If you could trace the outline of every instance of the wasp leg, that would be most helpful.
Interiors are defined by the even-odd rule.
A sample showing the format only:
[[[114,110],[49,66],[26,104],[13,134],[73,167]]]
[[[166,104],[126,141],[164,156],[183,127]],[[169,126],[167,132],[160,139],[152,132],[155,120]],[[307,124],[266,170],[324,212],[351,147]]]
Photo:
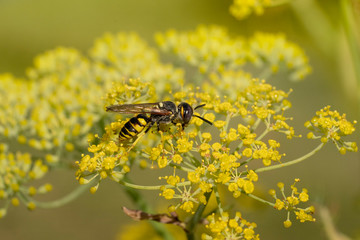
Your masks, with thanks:
[[[144,130],[142,133],[141,131],[140,135],[139,133],[136,139],[127,150],[127,152],[130,152],[131,151],[133,147],[135,147],[137,143],[146,133]]]
[[[141,132],[141,133],[138,134],[136,139],[131,145],[128,149],[127,152],[130,152],[132,149],[133,148],[135,147],[137,143],[150,129],[153,125],[155,123],[151,122],[148,125],[146,130]]]

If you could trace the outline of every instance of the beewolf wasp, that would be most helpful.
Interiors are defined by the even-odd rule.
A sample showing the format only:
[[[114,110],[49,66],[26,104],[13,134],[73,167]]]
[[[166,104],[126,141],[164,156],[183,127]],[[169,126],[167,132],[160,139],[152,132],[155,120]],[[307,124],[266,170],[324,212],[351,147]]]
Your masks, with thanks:
[[[119,133],[119,142],[124,141],[133,138],[137,136],[142,132],[147,133],[151,127],[156,123],[159,131],[160,129],[160,125],[165,124],[169,124],[171,123],[175,125],[180,123],[183,129],[190,121],[193,116],[198,118],[211,125],[213,124],[210,121],[199,116],[194,114],[194,110],[195,110],[206,105],[204,104],[198,106],[193,109],[187,102],[183,102],[176,106],[174,102],[168,101],[162,101],[164,102],[150,103],[131,104],[113,105],[106,107],[106,111],[112,112],[116,112],[125,114],[129,114],[133,113],[138,115],[129,119],[121,129]]]

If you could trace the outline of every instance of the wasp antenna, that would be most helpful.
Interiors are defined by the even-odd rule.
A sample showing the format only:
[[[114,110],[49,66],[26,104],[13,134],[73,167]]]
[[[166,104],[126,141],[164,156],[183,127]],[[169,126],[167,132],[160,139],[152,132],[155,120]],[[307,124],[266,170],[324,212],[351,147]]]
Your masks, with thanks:
[[[197,106],[193,109],[195,110],[199,108],[203,107],[207,104],[202,104]]]
[[[213,125],[211,124],[213,123],[208,120],[202,117],[197,115],[193,115],[193,116],[198,118],[211,125]]]

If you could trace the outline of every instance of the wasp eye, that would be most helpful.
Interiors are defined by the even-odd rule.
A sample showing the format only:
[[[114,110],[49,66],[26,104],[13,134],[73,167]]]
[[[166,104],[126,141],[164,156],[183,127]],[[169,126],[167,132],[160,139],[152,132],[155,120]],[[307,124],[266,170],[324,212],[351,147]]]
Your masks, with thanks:
[[[193,110],[191,106],[187,103],[180,103],[178,107],[179,112],[180,116],[183,121],[184,124],[188,124],[191,119],[191,118],[193,114]]]

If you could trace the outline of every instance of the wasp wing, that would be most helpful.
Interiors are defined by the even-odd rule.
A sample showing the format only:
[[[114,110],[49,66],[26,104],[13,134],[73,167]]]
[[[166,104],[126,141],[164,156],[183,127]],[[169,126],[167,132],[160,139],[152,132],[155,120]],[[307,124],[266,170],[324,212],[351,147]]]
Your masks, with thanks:
[[[126,114],[137,113],[145,113],[161,115],[168,115],[172,114],[172,112],[168,110],[161,108],[160,107],[159,103],[143,103],[141,104],[131,104],[113,105],[106,107],[106,111],[122,113]]]

